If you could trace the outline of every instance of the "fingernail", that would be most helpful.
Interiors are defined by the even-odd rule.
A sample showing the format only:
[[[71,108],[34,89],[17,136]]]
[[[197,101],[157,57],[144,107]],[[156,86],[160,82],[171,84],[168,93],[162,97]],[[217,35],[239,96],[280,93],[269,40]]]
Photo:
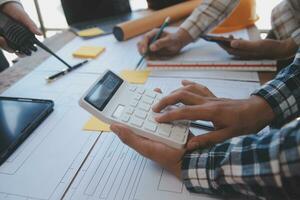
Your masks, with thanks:
[[[231,42],[231,47],[236,48],[238,48],[239,44],[239,42],[235,40]]]
[[[152,51],[156,51],[156,46],[154,45],[150,45],[150,50]]]
[[[115,133],[118,135],[119,135],[119,131],[120,132],[118,128],[114,126],[111,126],[110,129]]]
[[[152,110],[155,111],[156,110],[158,105],[156,104],[155,103],[152,107]]]
[[[158,122],[161,120],[162,115],[160,114],[159,114],[153,118]]]

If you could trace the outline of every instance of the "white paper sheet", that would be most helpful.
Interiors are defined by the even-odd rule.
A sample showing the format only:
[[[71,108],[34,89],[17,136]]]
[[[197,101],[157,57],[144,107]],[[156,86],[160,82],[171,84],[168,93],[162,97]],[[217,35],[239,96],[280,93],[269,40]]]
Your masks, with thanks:
[[[189,200],[198,199],[215,199],[214,197],[202,194],[193,194],[188,192],[182,182],[150,160],[144,158],[128,147],[120,142],[118,138],[112,133],[106,133],[101,135],[100,139],[89,157],[65,196],[65,200],[94,200],[98,199],[113,200],[142,200],[165,199],[179,200],[184,199]],[[259,87],[259,84],[255,82],[246,82],[218,80],[200,79],[191,79],[206,86],[219,97],[235,98],[235,99],[248,97],[253,91]],[[150,89],[160,87],[165,94],[179,87],[181,79],[175,78],[164,78],[150,77],[145,85]]]
[[[28,75],[21,80],[1,95],[4,96],[22,97],[39,98],[49,98],[55,100],[54,112],[36,129],[4,164],[0,166],[0,199],[22,199],[31,200],[44,199],[55,200],[61,197],[79,168],[99,134],[94,132],[88,133],[81,130],[85,122],[89,119],[90,115],[78,106],[78,100],[99,75],[73,73],[72,76],[67,76],[48,85],[44,78],[48,72],[35,72]]]
[[[75,199],[123,199],[160,199],[212,199],[210,196],[190,194],[178,180],[154,163],[142,157],[124,145],[111,133],[102,135],[85,163],[83,161],[99,136],[98,133],[82,131],[82,127],[89,117],[89,114],[78,106],[78,100],[85,91],[98,77],[106,68],[113,69],[116,73],[125,68],[133,69],[140,58],[136,48],[136,44],[139,38],[120,43],[116,42],[111,35],[90,40],[74,39],[57,53],[70,63],[74,64],[82,60],[71,57],[72,52],[79,47],[85,45],[99,45],[107,48],[105,53],[85,66],[49,84],[44,78],[65,67],[52,57],[48,59],[35,70],[4,92],[2,96],[26,97],[51,99],[55,101],[55,111],[33,133],[0,168],[0,200],[19,199],[25,200],[60,199],[81,165],[84,164],[66,196]],[[180,86],[180,80],[184,78],[192,79],[208,86],[217,96],[224,97],[240,98],[245,97],[253,90],[258,87],[257,79],[257,73],[229,72],[212,72],[201,73],[177,72],[172,72],[171,78],[166,78],[167,73],[159,73],[153,72],[146,84],[150,88],[161,87],[164,92],[170,91]],[[245,80],[254,82],[225,81],[227,80]],[[108,170],[109,173],[102,174],[102,169]],[[194,79],[201,77],[206,79]]]
[[[134,69],[140,58],[140,56],[137,50],[137,43],[141,37],[137,37],[127,41],[121,42],[116,41],[113,35],[106,35],[108,36],[99,37],[92,39],[87,40],[77,37],[71,41],[67,44],[60,50],[57,53],[69,63],[73,65],[84,60],[75,58],[71,54],[81,46],[100,46],[106,48],[104,52],[97,58],[92,60],[87,64],[83,66],[76,70],[76,72],[83,73],[101,73],[107,69],[112,69],[116,71],[119,71],[123,69]],[[59,71],[66,68],[65,66],[52,56],[51,56],[36,69],[38,71]]]

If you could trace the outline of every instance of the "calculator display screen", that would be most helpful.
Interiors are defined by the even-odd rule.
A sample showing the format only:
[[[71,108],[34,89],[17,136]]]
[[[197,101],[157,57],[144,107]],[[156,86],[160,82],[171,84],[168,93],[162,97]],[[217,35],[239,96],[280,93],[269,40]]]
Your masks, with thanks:
[[[108,71],[104,76],[92,89],[89,93],[85,98],[85,101],[89,102],[91,104],[96,108],[101,111],[103,111],[105,107],[111,99],[123,82],[123,80],[113,73],[114,72]]]

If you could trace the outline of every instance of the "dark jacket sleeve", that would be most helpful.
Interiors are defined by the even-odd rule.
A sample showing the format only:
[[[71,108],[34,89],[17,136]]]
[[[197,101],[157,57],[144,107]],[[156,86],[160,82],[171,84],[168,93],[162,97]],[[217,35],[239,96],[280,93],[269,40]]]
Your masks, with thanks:
[[[150,9],[157,10],[168,7],[169,6],[171,6],[185,1],[183,0],[147,0],[148,6]]]

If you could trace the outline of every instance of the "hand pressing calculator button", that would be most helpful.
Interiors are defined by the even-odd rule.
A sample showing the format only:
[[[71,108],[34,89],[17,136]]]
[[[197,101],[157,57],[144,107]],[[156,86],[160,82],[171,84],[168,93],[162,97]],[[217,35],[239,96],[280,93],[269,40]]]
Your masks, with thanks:
[[[163,97],[162,94],[156,92],[139,86],[129,84],[114,73],[110,71],[107,71],[96,81],[80,100],[80,105],[89,112],[99,119],[109,124],[118,123],[128,126],[135,134],[166,144],[174,148],[182,148],[185,146],[189,132],[189,122],[185,121],[178,121],[170,123],[159,123],[155,121],[155,115],[158,115],[152,111],[152,106],[159,101]]]

